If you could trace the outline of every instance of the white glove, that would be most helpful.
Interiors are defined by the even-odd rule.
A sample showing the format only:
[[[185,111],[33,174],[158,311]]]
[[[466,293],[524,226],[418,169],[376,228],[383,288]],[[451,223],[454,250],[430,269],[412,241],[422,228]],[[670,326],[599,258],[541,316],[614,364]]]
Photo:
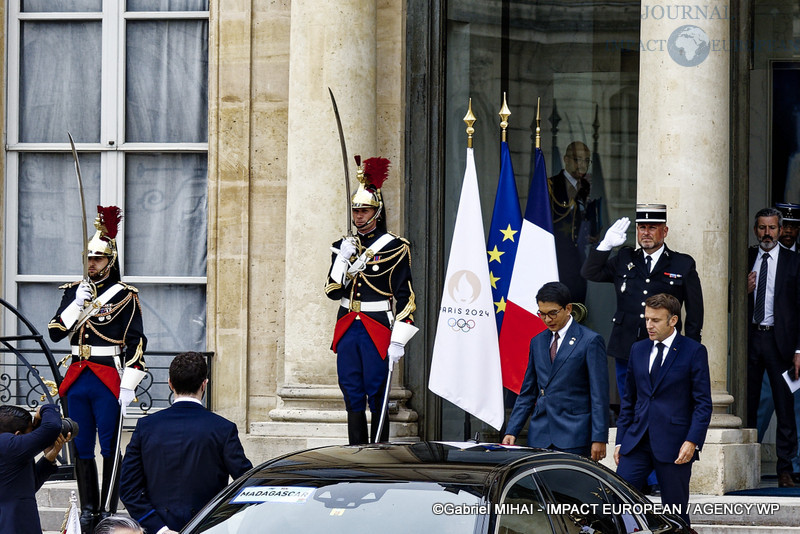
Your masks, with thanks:
[[[84,306],[84,302],[92,300],[92,295],[93,295],[91,287],[89,283],[83,280],[76,289],[75,300],[74,302],[82,308]]]
[[[339,256],[344,258],[345,260],[349,261],[351,257],[355,255],[357,250],[353,237],[346,237],[341,241],[340,247]]]
[[[598,251],[609,251],[615,247],[623,245],[626,240],[626,232],[630,224],[630,221],[628,217],[622,217],[615,222],[607,231],[603,239],[599,244],[597,248]]]
[[[122,408],[122,412],[124,416],[127,416],[127,408],[130,403],[134,400],[135,396],[135,392],[129,388],[120,387],[119,403]]]
[[[393,368],[396,363],[400,361],[404,354],[404,346],[397,342],[391,342],[388,348],[387,352],[390,362],[390,364]]]

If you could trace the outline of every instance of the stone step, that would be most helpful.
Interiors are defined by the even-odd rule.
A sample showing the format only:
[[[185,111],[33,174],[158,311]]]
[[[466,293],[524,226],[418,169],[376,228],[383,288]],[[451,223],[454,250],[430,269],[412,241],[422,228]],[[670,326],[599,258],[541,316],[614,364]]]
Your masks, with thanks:
[[[37,493],[36,497],[43,534],[47,534],[50,532],[60,533],[60,529],[64,521],[65,515],[69,506],[71,493],[74,491],[77,496],[77,485],[75,481],[54,481],[46,482]],[[124,506],[119,502],[118,509],[118,513],[125,515]]]

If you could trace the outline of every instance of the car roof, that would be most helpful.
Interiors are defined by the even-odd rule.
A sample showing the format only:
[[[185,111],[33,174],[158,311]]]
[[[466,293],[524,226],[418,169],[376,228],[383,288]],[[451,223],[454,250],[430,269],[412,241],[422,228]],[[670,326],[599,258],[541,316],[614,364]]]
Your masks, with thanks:
[[[533,464],[550,463],[554,460],[573,464],[590,462],[575,455],[534,448],[501,445],[493,443],[457,442],[416,442],[351,446],[347,445],[321,447],[295,452],[261,464],[249,474],[249,478],[297,480],[357,480],[361,482],[378,481],[429,481],[466,485],[485,484],[488,476],[497,471],[510,470],[523,463]]]

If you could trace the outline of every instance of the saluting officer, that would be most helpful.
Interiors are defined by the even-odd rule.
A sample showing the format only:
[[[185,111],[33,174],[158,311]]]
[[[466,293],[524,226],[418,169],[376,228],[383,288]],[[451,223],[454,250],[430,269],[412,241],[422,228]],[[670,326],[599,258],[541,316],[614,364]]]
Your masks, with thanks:
[[[144,353],[147,341],[143,331],[141,308],[136,288],[121,282],[115,237],[122,214],[120,208],[99,206],[95,224],[96,232],[88,244],[88,279],[60,286],[64,291],[60,306],[48,326],[50,337],[55,343],[69,335],[71,346],[71,362],[58,393],[66,400],[70,415],[79,425],[81,431],[74,439],[77,456],[75,463],[81,506],[81,528],[84,533],[91,533],[97,520],[117,512],[119,469],[115,480],[111,480],[115,457],[118,453],[117,434],[119,419],[134,396],[135,388],[144,376]],[[98,487],[98,472],[94,457],[96,433],[99,438],[100,450],[103,459],[102,492]],[[103,509],[110,492],[111,496],[110,510]]]
[[[701,286],[694,259],[690,255],[673,251],[666,246],[665,239],[668,233],[666,204],[636,204],[636,220],[637,242],[641,248],[622,247],[615,256],[611,256],[612,249],[624,244],[630,221],[626,216],[618,220],[607,230],[604,238],[595,249],[591,250],[581,270],[582,276],[591,281],[614,283],[617,297],[617,309],[613,317],[613,326],[607,348],[607,354],[615,359],[617,384],[620,398],[624,397],[625,380],[629,355],[633,343],[648,337],[645,321],[645,300],[650,296],[661,293],[672,295],[684,306],[686,320],[682,330],[685,336],[700,342],[703,319],[703,302]],[[681,332],[681,321],[679,316],[676,328]]]
[[[329,298],[340,301],[332,348],[337,354],[337,369],[339,385],[344,397],[347,413],[349,444],[368,443],[366,415],[367,401],[372,415],[371,432],[372,441],[387,441],[389,434],[389,424],[385,424],[380,435],[376,437],[389,370],[404,354],[404,346],[417,330],[413,325],[413,313],[416,308],[412,283],[409,241],[386,230],[385,215],[380,187],[388,175],[389,160],[384,158],[368,158],[361,167],[360,157],[356,156],[360,186],[351,199],[352,220],[357,230],[357,236],[346,237],[333,244],[332,262],[325,291]]]

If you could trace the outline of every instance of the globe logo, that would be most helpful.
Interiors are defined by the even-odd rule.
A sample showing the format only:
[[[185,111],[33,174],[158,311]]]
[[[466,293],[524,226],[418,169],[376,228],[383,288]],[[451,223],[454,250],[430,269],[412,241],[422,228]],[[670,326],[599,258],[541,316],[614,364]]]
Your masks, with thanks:
[[[710,40],[705,31],[698,27],[693,25],[683,25],[672,32],[668,40],[667,45],[668,52],[672,59],[678,64],[685,67],[693,67],[698,65],[706,59],[710,51]]]

